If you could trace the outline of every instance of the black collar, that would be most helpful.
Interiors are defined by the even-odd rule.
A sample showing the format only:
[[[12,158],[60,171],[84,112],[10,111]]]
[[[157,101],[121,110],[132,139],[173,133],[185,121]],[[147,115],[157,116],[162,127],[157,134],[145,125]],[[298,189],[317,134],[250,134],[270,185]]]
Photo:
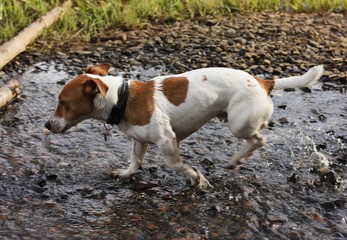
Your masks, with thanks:
[[[108,124],[115,125],[119,124],[119,123],[122,118],[124,114],[128,97],[129,88],[128,86],[128,82],[124,80],[123,79],[123,84],[119,87],[118,92],[118,100],[116,104],[114,104],[112,108],[109,116],[106,122]]]

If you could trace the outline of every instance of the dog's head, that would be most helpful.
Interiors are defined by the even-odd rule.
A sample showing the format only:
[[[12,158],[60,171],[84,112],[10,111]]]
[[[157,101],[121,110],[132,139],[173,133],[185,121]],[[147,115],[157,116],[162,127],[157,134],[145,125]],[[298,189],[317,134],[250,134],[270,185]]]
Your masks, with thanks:
[[[106,96],[109,87],[97,77],[100,76],[106,76],[110,67],[110,64],[99,64],[91,67],[87,69],[87,73],[79,76],[71,80],[64,86],[59,95],[58,100],[58,105],[55,111],[45,124],[45,127],[53,133],[60,133],[64,132],[73,126],[82,121],[92,117],[94,109],[94,98],[99,95]]]

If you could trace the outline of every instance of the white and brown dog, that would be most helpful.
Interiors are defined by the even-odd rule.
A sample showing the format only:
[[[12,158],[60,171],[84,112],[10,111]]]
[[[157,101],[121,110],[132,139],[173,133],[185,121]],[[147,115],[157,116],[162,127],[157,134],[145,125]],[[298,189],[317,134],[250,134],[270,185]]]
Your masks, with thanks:
[[[273,80],[264,80],[253,76],[243,71],[225,68],[203,68],[176,75],[160,76],[145,82],[130,80],[126,82],[122,77],[108,76],[109,64],[101,64],[89,68],[86,74],[81,75],[68,82],[60,92],[58,107],[44,126],[55,134],[64,132],[81,121],[91,118],[102,120],[110,124],[117,124],[120,130],[133,139],[133,145],[128,169],[114,173],[122,177],[128,177],[136,172],[138,168],[142,166],[148,143],[156,144],[161,151],[169,167],[187,176],[201,189],[206,189],[211,186],[205,177],[196,169],[186,165],[179,155],[178,143],[196,131],[212,118],[222,114],[227,116],[230,131],[237,137],[246,141],[245,145],[228,161],[227,168],[237,169],[252,153],[256,149],[264,145],[266,141],[259,131],[267,126],[268,121],[273,112],[273,104],[269,96],[272,90],[310,86],[318,80],[323,72],[323,66],[315,66],[303,75]]]

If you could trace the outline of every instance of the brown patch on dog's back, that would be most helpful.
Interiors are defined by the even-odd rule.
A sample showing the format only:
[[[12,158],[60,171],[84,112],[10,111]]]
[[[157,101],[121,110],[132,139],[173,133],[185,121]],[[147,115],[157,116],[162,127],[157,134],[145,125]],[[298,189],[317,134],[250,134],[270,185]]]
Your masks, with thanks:
[[[265,80],[261,78],[257,77],[254,78],[259,82],[259,83],[262,88],[266,91],[267,95],[270,95],[271,92],[274,87],[275,81],[273,80]]]
[[[163,89],[162,87],[163,92],[166,97],[173,105],[178,106],[183,103],[184,103],[187,96],[188,90],[189,80],[185,77],[169,77],[163,80]]]
[[[149,123],[154,110],[154,102],[155,82],[152,80],[147,82],[131,81],[129,88],[129,92],[128,99],[125,112],[125,120],[132,125],[136,125],[141,126],[145,125]]]

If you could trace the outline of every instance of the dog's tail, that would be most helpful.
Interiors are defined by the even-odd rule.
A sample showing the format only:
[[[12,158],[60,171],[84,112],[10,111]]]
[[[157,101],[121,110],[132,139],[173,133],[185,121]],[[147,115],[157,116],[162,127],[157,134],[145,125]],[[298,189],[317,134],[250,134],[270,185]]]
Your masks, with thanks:
[[[274,88],[274,90],[290,88],[297,88],[308,87],[312,85],[320,78],[324,71],[324,69],[323,65],[319,65],[311,68],[303,75],[277,79],[274,82],[273,90]]]

